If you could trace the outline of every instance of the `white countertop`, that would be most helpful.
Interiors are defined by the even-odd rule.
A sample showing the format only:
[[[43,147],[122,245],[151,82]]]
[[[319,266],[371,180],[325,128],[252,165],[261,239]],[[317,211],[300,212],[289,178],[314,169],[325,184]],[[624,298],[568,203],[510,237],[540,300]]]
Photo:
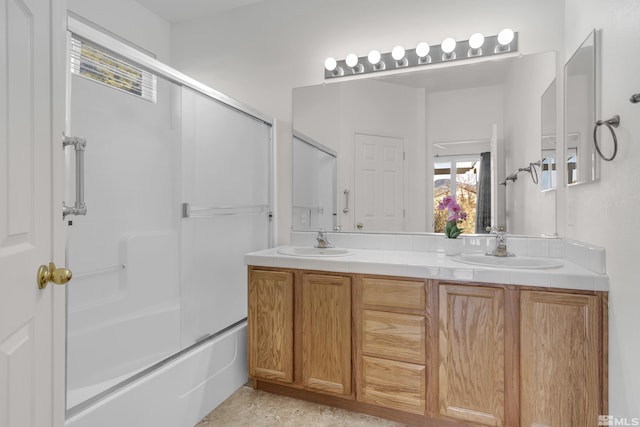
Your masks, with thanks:
[[[278,253],[279,247],[245,254],[245,263],[252,266],[273,267],[351,273],[383,275],[428,279],[439,279],[463,281],[534,286],[594,291],[609,291],[608,275],[595,273],[563,258],[552,258],[562,263],[562,267],[547,269],[533,269],[490,267],[463,264],[440,252],[424,252],[395,250],[349,249],[351,255],[335,257],[306,257],[285,255]]]

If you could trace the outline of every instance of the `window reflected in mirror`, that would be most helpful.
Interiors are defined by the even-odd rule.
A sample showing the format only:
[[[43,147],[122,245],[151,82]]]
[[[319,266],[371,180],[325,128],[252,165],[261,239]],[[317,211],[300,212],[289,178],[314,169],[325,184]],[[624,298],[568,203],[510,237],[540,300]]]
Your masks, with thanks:
[[[437,156],[434,161],[434,180],[433,184],[434,192],[433,204],[434,220],[434,232],[439,233],[444,232],[445,225],[448,218],[449,212],[445,210],[439,210],[438,205],[442,199],[448,196],[454,196],[456,201],[467,215],[466,219],[458,226],[463,229],[463,234],[485,233],[487,227],[491,227],[491,199],[490,152],[477,155],[463,156]]]

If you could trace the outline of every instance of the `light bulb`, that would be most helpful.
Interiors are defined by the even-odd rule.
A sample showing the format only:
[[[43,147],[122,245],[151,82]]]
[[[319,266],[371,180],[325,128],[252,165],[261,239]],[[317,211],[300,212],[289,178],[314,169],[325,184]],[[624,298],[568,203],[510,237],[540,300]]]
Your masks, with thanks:
[[[347,54],[345,61],[347,66],[351,67],[352,68],[358,65],[358,56],[352,53],[348,55]]]
[[[473,49],[478,49],[483,45],[484,41],[484,36],[480,33],[475,33],[469,37],[469,47]]]
[[[441,47],[443,52],[447,54],[451,53],[455,50],[456,46],[456,41],[452,38],[447,38],[442,42]]]
[[[397,46],[392,49],[392,58],[397,61],[399,61],[403,59],[405,55],[405,49],[401,46]]]
[[[335,58],[331,57],[330,57],[326,59],[324,63],[325,69],[329,71],[334,71],[337,67],[337,62]]]
[[[497,39],[499,44],[503,46],[509,45],[513,40],[514,38],[514,34],[513,30],[506,28],[499,32]]]
[[[375,50],[371,50],[368,55],[368,60],[370,64],[375,65],[379,63],[381,59],[381,55],[379,51]]]
[[[416,49],[416,53],[419,57],[423,58],[427,56],[428,55],[430,51],[430,47],[428,43],[424,42],[420,42],[417,46]]]

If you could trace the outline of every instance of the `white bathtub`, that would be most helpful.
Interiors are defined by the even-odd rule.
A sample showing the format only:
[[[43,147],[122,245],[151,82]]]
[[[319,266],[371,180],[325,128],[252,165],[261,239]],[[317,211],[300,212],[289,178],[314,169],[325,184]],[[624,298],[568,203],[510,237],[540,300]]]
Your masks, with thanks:
[[[192,427],[247,381],[247,326],[245,321],[213,338],[205,341],[152,371],[145,374],[79,412],[72,414],[64,424],[68,427],[139,427],[144,426],[165,427]]]

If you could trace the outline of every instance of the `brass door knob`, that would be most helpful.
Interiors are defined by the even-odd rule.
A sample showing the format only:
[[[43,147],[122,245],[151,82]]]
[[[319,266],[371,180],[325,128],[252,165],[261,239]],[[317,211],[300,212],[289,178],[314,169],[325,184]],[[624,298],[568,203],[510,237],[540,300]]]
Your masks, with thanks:
[[[357,223],[356,227],[360,230],[364,227],[363,223],[359,222],[360,223]]]
[[[51,262],[49,266],[43,265],[40,266],[37,273],[37,281],[39,289],[45,289],[50,281],[51,282],[59,285],[63,285],[70,281],[72,277],[72,272],[65,268],[56,268],[55,264]]]

